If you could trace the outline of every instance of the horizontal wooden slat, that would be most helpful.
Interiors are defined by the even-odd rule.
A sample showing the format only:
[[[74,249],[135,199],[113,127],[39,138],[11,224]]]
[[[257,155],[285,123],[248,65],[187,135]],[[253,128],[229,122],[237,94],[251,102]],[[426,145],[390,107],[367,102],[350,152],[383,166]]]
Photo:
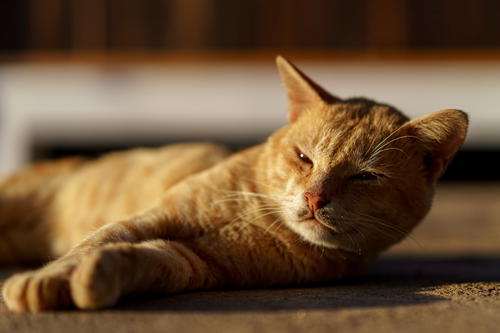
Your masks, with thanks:
[[[440,61],[444,62],[453,61],[470,61],[474,62],[485,61],[500,61],[500,49],[494,50],[449,50],[443,51],[427,50],[417,51],[399,50],[353,51],[338,51],[322,50],[308,51],[286,50],[238,51],[188,52],[178,51],[160,52],[40,52],[0,53],[0,62],[7,63],[27,62],[42,63],[102,63],[106,64],[182,62],[190,63],[205,62],[271,62],[277,54],[281,54],[293,60],[299,60],[333,62],[371,62],[375,61],[386,62],[417,62]]]

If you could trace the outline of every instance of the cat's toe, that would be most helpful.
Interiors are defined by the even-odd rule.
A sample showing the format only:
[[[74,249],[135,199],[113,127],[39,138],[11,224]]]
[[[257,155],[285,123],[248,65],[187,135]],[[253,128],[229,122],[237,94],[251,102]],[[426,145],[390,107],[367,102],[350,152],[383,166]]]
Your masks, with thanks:
[[[71,294],[76,306],[81,309],[96,309],[109,307],[115,304],[120,296],[121,289],[120,276],[120,271],[117,266],[120,261],[119,255],[113,251],[102,249],[98,249],[85,257],[73,273],[70,282]]]
[[[71,306],[71,301],[69,293],[68,282],[66,278],[37,271],[32,271],[15,275],[7,280],[3,288],[3,297],[8,308],[13,311],[18,312],[38,312],[51,309],[64,308]]]
[[[25,273],[17,274],[9,278],[5,283],[2,290],[2,294],[4,301],[9,309],[16,312],[26,312],[29,310],[27,305],[26,298],[26,291],[29,280],[32,273],[30,271]]]

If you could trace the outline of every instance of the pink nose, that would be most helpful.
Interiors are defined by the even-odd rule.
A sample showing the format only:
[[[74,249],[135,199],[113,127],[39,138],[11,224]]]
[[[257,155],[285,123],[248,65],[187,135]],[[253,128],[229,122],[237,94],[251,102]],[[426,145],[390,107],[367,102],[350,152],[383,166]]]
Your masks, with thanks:
[[[314,212],[318,209],[326,205],[327,201],[325,198],[320,195],[314,194],[310,192],[305,192],[304,195],[308,203],[309,209],[312,211],[310,212]]]

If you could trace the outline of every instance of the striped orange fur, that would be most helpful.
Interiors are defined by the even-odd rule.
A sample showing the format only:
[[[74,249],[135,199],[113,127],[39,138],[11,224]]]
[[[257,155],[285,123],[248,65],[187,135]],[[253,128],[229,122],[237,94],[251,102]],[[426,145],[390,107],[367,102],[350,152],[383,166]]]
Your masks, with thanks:
[[[42,268],[12,276],[3,286],[3,297],[11,311],[32,312],[70,307],[94,309],[112,306],[125,294],[154,291],[168,293],[197,289],[229,287],[255,287],[328,282],[358,274],[383,250],[405,237],[429,210],[436,182],[465,139],[467,128],[467,116],[459,110],[443,110],[411,121],[393,107],[364,99],[341,100],[327,92],[284,58],[278,57],[277,62],[289,99],[289,124],[276,132],[264,143],[232,155],[224,147],[203,143],[173,145],[157,149],[143,149],[111,154],[96,160],[71,159],[33,164],[0,182],[0,264],[53,260]]]

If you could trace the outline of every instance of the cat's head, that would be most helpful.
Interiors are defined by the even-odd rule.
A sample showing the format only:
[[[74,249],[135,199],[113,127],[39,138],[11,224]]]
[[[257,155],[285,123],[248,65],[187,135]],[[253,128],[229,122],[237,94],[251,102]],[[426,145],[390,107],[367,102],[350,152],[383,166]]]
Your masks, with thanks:
[[[456,110],[438,111],[417,119],[411,120],[391,106],[360,98],[343,100],[331,95],[284,58],[278,56],[277,63],[289,97],[288,125],[269,138],[266,151],[269,191],[279,202],[281,214],[287,225],[305,240],[316,245],[364,253],[382,250],[400,240],[425,216],[430,207],[436,183],[465,139],[468,122],[466,113]]]

